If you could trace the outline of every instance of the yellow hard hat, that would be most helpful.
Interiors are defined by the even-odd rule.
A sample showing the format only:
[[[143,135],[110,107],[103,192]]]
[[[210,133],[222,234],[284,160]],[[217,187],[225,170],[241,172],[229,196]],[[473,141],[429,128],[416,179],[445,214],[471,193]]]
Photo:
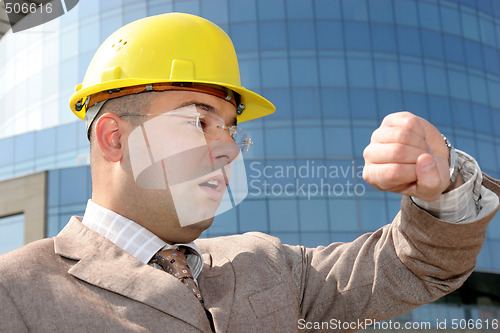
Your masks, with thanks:
[[[241,122],[269,115],[275,111],[274,105],[263,97],[242,87],[236,53],[229,37],[221,28],[206,19],[193,15],[181,13],[169,13],[144,18],[125,25],[106,39],[96,52],[88,68],[82,83],[78,84],[70,99],[70,107],[79,118],[84,119],[87,110],[100,101],[135,93],[151,90],[191,90],[205,92],[217,95],[216,91],[223,97],[237,106],[237,121]]]

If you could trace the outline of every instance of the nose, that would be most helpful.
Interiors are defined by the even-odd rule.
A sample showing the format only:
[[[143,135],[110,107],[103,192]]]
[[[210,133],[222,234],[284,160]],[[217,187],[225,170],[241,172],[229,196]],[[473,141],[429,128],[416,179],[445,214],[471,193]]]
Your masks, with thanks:
[[[229,164],[237,158],[240,153],[240,150],[238,146],[228,134],[217,140],[207,141],[209,147],[210,153],[210,158],[214,169],[221,168]],[[228,131],[223,131],[226,133]]]

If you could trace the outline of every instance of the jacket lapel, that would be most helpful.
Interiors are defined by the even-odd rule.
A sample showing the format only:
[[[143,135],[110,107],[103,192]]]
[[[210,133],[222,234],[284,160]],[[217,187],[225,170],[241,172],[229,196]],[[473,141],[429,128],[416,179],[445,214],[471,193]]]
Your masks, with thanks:
[[[205,303],[205,307],[210,311],[213,317],[216,332],[226,332],[228,328],[229,322],[231,316],[235,287],[235,276],[232,264],[226,257],[220,256],[213,256],[207,253],[203,254],[204,266],[201,274],[198,279],[199,286]]]
[[[67,272],[79,279],[103,289],[108,290],[148,305],[179,319],[203,331],[210,331],[210,325],[203,308],[199,302],[181,282],[171,275],[153,267],[146,265],[127,253],[99,234],[85,227],[77,218],[73,217],[67,225],[54,240],[56,254],[79,261]]]

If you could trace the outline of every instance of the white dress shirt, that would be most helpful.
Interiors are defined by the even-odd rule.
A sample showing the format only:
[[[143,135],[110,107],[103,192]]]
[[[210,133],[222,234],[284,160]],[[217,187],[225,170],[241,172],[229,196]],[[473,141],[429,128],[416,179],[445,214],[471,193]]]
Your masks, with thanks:
[[[189,249],[186,253],[186,259],[196,281],[202,270],[203,266],[203,259],[199,250],[193,242],[185,244],[180,244],[170,245],[165,242],[145,228],[129,219],[122,216],[93,202],[92,199],[88,201],[82,223],[89,228],[95,231],[105,237],[124,250],[142,262],[147,264],[159,250],[168,249],[175,249],[182,247]]]
[[[460,223],[471,223],[492,212],[498,205],[498,197],[491,191],[482,186],[483,176],[478,163],[469,155],[461,151],[457,150],[459,166],[459,171],[465,183],[459,187],[441,195],[437,200],[428,202],[414,197],[412,197],[414,203],[431,214],[440,219],[447,222]]]

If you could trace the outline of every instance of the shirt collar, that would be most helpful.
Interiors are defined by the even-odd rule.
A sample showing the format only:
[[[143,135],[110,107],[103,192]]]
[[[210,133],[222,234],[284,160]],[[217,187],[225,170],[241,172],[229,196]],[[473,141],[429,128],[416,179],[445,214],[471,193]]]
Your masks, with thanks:
[[[203,267],[203,259],[200,251],[194,243],[178,244],[171,245],[166,243],[158,237],[145,228],[131,220],[97,204],[91,200],[88,200],[82,223],[89,228],[100,234],[145,264],[147,264],[156,253],[162,249],[169,249],[181,247],[185,247],[190,249],[187,253],[186,258],[194,277],[197,278],[201,272]]]

